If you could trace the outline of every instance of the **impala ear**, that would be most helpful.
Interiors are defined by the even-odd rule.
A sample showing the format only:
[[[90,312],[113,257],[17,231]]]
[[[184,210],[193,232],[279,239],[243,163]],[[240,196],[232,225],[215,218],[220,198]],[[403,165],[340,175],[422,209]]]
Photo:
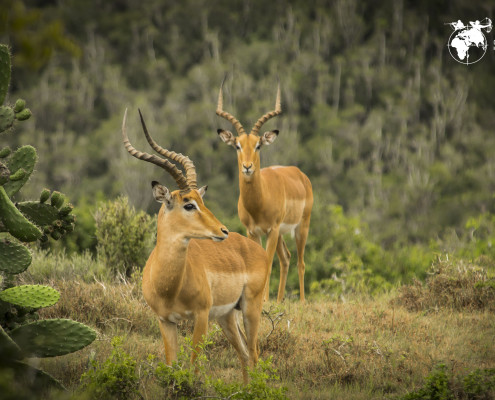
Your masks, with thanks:
[[[208,186],[206,185],[198,189],[198,191],[201,197],[203,197],[207,190]]]
[[[232,132],[221,129],[218,129],[217,132],[222,141],[229,145],[236,147],[235,146],[235,138]]]
[[[159,184],[159,182],[155,181],[152,182],[152,187],[153,195],[154,197],[157,202],[166,204],[169,209],[172,208],[172,196],[170,190],[164,186]]]
[[[277,130],[271,130],[273,131],[268,131],[263,134],[261,138],[261,143],[264,145],[268,145],[274,142],[276,139],[279,133],[279,131]]]

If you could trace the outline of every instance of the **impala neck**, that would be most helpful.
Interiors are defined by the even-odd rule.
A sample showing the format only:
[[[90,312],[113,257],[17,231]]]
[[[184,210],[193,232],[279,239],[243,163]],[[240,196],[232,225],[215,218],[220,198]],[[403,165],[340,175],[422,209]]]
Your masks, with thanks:
[[[245,176],[239,168],[239,172],[240,196],[242,198],[243,204],[247,211],[252,214],[261,209],[264,201],[263,193],[265,192],[264,187],[264,183],[261,176],[259,165],[258,165],[254,173],[249,177]]]
[[[155,289],[160,295],[170,299],[175,298],[181,290],[183,279],[185,272],[185,267],[188,244],[189,240],[185,239],[183,236],[165,228],[173,227],[173,225],[168,226],[162,223],[158,223],[161,228],[157,230],[157,241],[155,249],[155,259],[160,260],[160,263],[155,263],[151,272],[151,281]]]

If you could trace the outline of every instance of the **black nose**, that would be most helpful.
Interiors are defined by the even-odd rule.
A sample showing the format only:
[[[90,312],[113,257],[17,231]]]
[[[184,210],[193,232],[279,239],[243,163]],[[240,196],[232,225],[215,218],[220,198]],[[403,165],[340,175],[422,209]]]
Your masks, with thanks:
[[[221,231],[226,235],[230,234],[229,233],[229,231],[225,228],[221,228]]]

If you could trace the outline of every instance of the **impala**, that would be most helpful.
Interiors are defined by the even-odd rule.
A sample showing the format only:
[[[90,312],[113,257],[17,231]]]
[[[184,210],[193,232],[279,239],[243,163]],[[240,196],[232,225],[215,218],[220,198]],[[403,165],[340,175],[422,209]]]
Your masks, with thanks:
[[[240,122],[231,114],[223,110],[223,82],[219,94],[216,114],[232,123],[236,130],[238,135],[234,136],[231,132],[221,129],[217,131],[222,141],[236,149],[237,154],[239,174],[240,196],[238,202],[238,213],[241,221],[246,227],[248,236],[260,244],[262,235],[267,235],[266,248],[269,261],[269,272],[265,294],[266,301],[269,295],[269,278],[275,253],[276,251],[280,262],[280,279],[277,299],[278,303],[283,300],[290,259],[290,254],[282,235],[289,232],[295,235],[298,259],[297,263],[299,279],[300,299],[304,302],[304,274],[305,270],[304,251],[309,229],[313,197],[311,182],[301,170],[293,166],[273,166],[260,169],[260,152],[261,148],[274,142],[278,135],[278,130],[267,131],[259,137],[259,131],[263,124],[282,112],[280,100],[280,85],[278,86],[275,109],[259,118],[249,134],[246,134]]]
[[[236,233],[230,233],[204,204],[202,198],[206,191],[206,187],[197,188],[195,167],[188,157],[160,147],[150,136],[140,111],[141,124],[145,135],[152,148],[163,157],[140,152],[130,144],[126,131],[127,109],[123,118],[122,133],[125,147],[132,156],[159,166],[169,173],[175,180],[179,189],[172,192],[157,182],[152,182],[153,197],[162,204],[158,216],[156,245],[144,267],[142,288],[145,300],[158,317],[160,329],[165,348],[166,363],[170,366],[177,357],[178,346],[177,335],[177,323],[184,319],[194,319],[192,364],[196,360],[202,338],[206,334],[209,318],[215,318],[238,354],[242,366],[244,382],[248,379],[246,366],[253,367],[258,360],[257,338],[263,300],[264,289],[268,275],[266,253],[262,247],[247,238]],[[237,316],[237,310],[242,311],[245,335],[241,330]],[[183,166],[185,171],[184,175],[171,160]]]

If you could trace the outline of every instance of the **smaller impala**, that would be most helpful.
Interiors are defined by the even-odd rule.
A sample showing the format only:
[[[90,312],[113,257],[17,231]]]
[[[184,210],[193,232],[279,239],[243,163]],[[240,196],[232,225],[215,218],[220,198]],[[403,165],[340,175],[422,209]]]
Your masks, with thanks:
[[[278,135],[278,130],[269,131],[260,136],[259,131],[263,124],[282,112],[280,100],[280,85],[278,88],[275,109],[259,118],[249,134],[245,132],[240,122],[231,114],[223,110],[223,82],[219,92],[218,103],[216,113],[233,124],[238,134],[236,137],[229,131],[218,129],[219,136],[225,143],[235,148],[237,152],[239,174],[240,196],[238,202],[238,212],[241,222],[246,226],[248,236],[260,244],[262,235],[267,235],[266,246],[269,262],[269,276],[271,272],[274,255],[276,251],[280,262],[280,277],[277,301],[283,301],[290,259],[290,254],[282,235],[289,232],[295,237],[298,257],[297,263],[299,279],[300,299],[304,302],[304,274],[305,270],[304,251],[309,230],[311,212],[313,203],[313,196],[311,182],[301,170],[294,166],[273,166],[261,169],[260,164],[260,152],[261,148],[274,142]],[[265,297],[268,301],[269,287],[268,277]]]
[[[165,348],[166,363],[171,366],[178,353],[177,324],[182,319],[194,319],[192,363],[196,359],[200,343],[207,331],[209,318],[215,318],[238,354],[242,367],[244,383],[248,381],[247,366],[253,367],[258,360],[257,339],[262,307],[264,287],[268,276],[266,251],[256,243],[236,233],[230,233],[205,206],[202,199],[206,191],[206,187],[197,188],[195,167],[188,157],[160,147],[150,136],[140,112],[143,131],[150,145],[164,158],[138,151],[130,143],[125,130],[127,109],[123,120],[122,131],[125,148],[132,156],[159,166],[169,173],[175,180],[180,189],[172,192],[157,182],[152,182],[152,191],[156,200],[162,204],[158,216],[156,245],[147,262],[143,272],[143,294],[147,303],[157,315]],[[241,330],[238,319],[237,310],[242,312],[245,334]],[[186,175],[173,163],[169,159],[184,167]]]

